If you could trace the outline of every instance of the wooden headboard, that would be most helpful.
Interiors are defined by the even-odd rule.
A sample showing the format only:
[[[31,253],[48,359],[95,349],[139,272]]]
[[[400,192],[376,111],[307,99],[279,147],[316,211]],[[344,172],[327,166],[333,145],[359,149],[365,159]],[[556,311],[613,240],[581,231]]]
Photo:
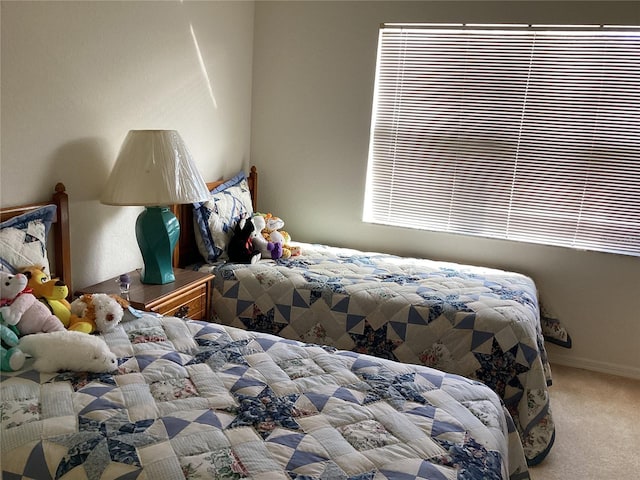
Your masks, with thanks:
[[[197,245],[195,236],[193,216],[193,208],[192,204],[172,205],[172,210],[179,222],[180,226],[180,236],[173,257],[173,267],[180,268],[202,261]],[[255,166],[252,166],[247,177],[248,186],[251,194],[253,211],[257,211],[257,194],[258,174]],[[228,180],[225,179],[207,183],[208,190],[212,190]]]
[[[47,240],[48,247],[53,243],[53,249],[54,259],[49,258],[50,262],[51,275],[60,279],[69,287],[70,296],[73,291],[72,285],[69,220],[68,199],[64,184],[57,182],[51,201],[8,207],[4,207],[0,208],[0,221],[4,221],[16,216],[53,204],[57,206],[57,214]]]

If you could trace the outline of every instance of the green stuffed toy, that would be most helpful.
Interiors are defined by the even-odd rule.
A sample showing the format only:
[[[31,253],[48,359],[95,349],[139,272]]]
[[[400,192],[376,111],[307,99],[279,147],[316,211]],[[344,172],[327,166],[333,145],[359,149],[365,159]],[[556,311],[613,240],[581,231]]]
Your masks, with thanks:
[[[0,314],[0,337],[2,341],[1,343],[0,370],[3,371],[15,371],[20,369],[24,365],[25,359],[25,355],[18,347],[19,340],[16,327],[5,325]]]

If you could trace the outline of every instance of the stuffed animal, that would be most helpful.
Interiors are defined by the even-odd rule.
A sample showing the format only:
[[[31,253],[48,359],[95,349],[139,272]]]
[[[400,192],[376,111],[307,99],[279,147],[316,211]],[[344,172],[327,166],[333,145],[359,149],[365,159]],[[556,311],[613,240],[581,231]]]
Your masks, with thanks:
[[[262,235],[268,242],[272,242],[279,246],[279,258],[287,259],[291,257],[291,253],[285,246],[285,238],[280,232],[275,230],[270,232],[267,228],[262,231]]]
[[[254,232],[256,231],[252,219],[242,219],[237,223],[227,248],[228,257],[231,262],[251,264],[255,263],[261,258],[261,252],[253,244]]]
[[[284,242],[283,246],[283,250],[289,251],[285,254],[289,257],[301,255],[301,246],[291,245],[291,237],[288,232],[282,230],[277,231],[282,235],[283,241]]]
[[[129,302],[116,295],[110,295],[102,293],[84,294],[71,303],[71,313],[77,317],[80,321],[89,323],[91,326],[91,332],[96,331],[104,333],[112,331],[118,325],[122,319],[124,314],[124,309],[129,308]],[[70,327],[70,330],[74,330],[73,322]]]
[[[282,246],[282,253],[281,258],[287,259],[293,256],[299,255],[301,251],[299,247],[291,245],[291,236],[285,231],[281,229],[284,227],[284,221],[280,218],[275,216],[270,213],[265,214],[261,214],[265,220],[265,226],[262,230],[262,234],[267,241],[271,241],[275,243],[280,243]]]
[[[265,237],[264,233],[263,233],[266,227],[265,216],[258,214],[251,219],[255,227],[255,230],[252,238],[253,244],[261,254],[262,258],[276,260],[282,256],[282,243],[274,241]]]
[[[59,370],[66,370],[101,373],[117,370],[117,358],[109,349],[105,341],[100,337],[79,332],[63,330],[46,334],[29,335],[21,338],[19,345],[23,352],[34,358],[33,368],[40,372],[55,372]]]
[[[17,329],[13,326],[8,326],[0,321],[0,336],[1,340],[0,353],[0,370],[5,371],[15,371],[20,369],[24,365],[25,359],[24,353],[17,347],[19,343],[19,339],[17,335]]]
[[[24,274],[28,279],[28,286],[32,291],[33,295],[48,307],[51,312],[61,320],[65,328],[86,333],[92,333],[93,327],[91,323],[82,320],[71,314],[70,304],[66,299],[68,292],[68,287],[60,280],[56,279],[52,279],[44,272],[44,267],[35,266],[31,266],[20,269],[20,272]]]
[[[14,275],[0,271],[0,311],[7,325],[16,325],[21,335],[44,332],[51,332],[65,329],[61,321],[49,311],[47,307],[37,300],[35,296],[26,289],[28,281],[27,277],[22,274]]]

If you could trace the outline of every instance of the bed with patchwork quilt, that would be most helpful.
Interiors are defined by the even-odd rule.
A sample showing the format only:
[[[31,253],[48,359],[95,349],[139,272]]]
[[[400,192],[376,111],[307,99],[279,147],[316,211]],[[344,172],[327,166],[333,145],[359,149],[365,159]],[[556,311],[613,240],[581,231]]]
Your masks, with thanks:
[[[531,465],[538,463],[546,456],[554,441],[555,429],[549,403],[550,370],[541,329],[536,287],[531,278],[513,272],[327,246],[300,243],[302,255],[285,260],[263,260],[256,264],[225,263],[201,268],[215,272],[213,303],[217,321],[226,325],[278,335],[289,339],[326,345],[397,361],[428,366],[482,381],[500,396],[514,420],[523,444],[527,462]]]
[[[136,313],[129,312],[115,331],[101,335],[118,358],[117,372],[96,374],[77,372],[39,373],[29,368],[30,359],[23,370],[2,373],[0,452],[3,479],[28,478],[148,479],[159,480],[227,478],[280,479],[529,479],[523,450],[510,415],[493,390],[478,382],[423,366],[404,364],[363,354],[303,343],[213,323]]]

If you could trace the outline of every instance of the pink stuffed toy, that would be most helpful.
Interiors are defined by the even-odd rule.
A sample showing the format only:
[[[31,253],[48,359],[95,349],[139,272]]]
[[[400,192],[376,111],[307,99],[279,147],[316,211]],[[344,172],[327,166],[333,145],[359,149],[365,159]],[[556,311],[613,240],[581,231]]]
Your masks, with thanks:
[[[13,275],[6,272],[0,272],[0,312],[6,324],[15,325],[18,329],[21,335],[44,332],[49,332],[65,330],[64,325],[56,316],[27,289],[28,278],[22,274]]]

